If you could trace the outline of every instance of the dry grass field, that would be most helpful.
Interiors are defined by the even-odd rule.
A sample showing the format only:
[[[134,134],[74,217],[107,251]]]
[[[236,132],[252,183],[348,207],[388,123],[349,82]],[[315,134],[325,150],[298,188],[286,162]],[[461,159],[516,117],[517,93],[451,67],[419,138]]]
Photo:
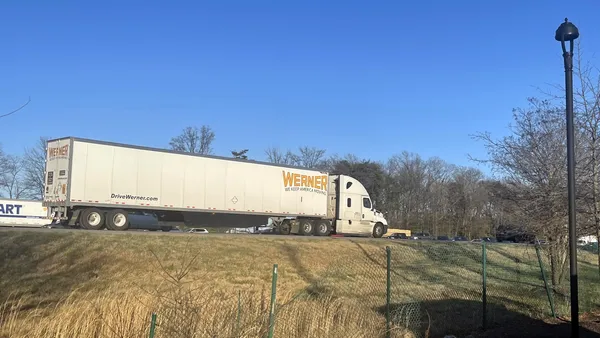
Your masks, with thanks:
[[[277,298],[274,337],[384,337],[386,326],[386,244],[392,247],[392,312],[391,337],[412,337],[428,333],[432,338],[446,334],[467,335],[481,327],[481,246],[477,244],[448,244],[382,240],[279,238],[275,236],[254,236],[240,237],[189,235],[172,236],[78,232],[28,232],[15,230],[0,232],[0,333],[0,337],[22,338],[95,337],[148,337],[151,314],[157,313],[156,337],[264,337],[269,327],[269,309],[273,263],[278,265]],[[525,246],[489,245],[488,250],[488,321],[491,328],[519,321],[532,321],[549,316],[549,307],[534,249]],[[587,278],[596,278],[593,255],[582,255],[581,275]],[[589,306],[598,306],[598,288],[581,282]],[[559,313],[568,313],[568,305],[559,292],[553,296]]]

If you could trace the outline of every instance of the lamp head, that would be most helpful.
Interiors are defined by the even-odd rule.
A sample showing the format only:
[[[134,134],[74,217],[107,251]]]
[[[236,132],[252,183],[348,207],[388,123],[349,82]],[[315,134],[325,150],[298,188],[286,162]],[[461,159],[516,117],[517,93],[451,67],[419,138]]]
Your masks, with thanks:
[[[565,22],[562,23],[557,29],[555,35],[555,39],[558,41],[562,41],[569,42],[574,40],[578,38],[579,37],[579,33],[578,29],[573,23],[569,22],[567,18],[565,18]]]

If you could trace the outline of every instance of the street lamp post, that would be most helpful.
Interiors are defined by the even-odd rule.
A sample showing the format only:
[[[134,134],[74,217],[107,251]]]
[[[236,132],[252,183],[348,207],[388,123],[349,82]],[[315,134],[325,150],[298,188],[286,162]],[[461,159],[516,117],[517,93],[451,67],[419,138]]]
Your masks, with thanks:
[[[573,95],[573,50],[574,40],[579,37],[579,32],[576,26],[566,20],[556,29],[555,39],[561,42],[563,53],[565,73],[566,107],[567,137],[567,162],[568,184],[568,215],[569,237],[570,267],[570,287],[571,309],[571,331],[572,337],[579,337],[579,317],[578,294],[577,259],[576,219],[575,198],[575,161],[574,130]],[[566,42],[569,42],[569,51],[567,51]]]

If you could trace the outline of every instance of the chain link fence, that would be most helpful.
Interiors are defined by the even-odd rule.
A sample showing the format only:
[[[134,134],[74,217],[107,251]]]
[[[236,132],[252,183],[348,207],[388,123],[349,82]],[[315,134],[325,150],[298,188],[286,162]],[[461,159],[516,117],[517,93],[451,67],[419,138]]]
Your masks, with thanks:
[[[209,282],[202,285],[184,282],[186,271],[164,275],[169,282],[156,289],[147,307],[154,315],[148,316],[145,337],[185,337],[268,337],[358,337],[442,337],[446,335],[465,336],[475,332],[493,328],[526,324],[539,319],[569,315],[568,260],[562,278],[558,284],[548,246],[514,244],[437,241],[378,240],[341,240],[339,245],[352,247],[351,254],[324,264],[316,262],[308,268],[301,252],[294,252],[291,270],[275,264],[270,272],[271,279],[214,291]],[[580,251],[580,309],[584,312],[600,307],[597,258],[592,252]],[[299,275],[303,279],[300,285],[295,279]]]
[[[579,294],[579,309],[581,313],[597,312],[600,307],[600,261],[598,255],[598,242],[586,245],[582,245],[578,252],[578,258]],[[568,287],[568,282],[564,284]]]
[[[578,279],[579,305],[579,313],[582,314],[593,312],[597,312],[600,307],[600,268],[598,258],[597,243],[579,246],[577,250],[578,259],[577,275]],[[570,299],[570,276],[568,252],[564,251],[556,251],[554,262],[551,258],[552,254],[552,247],[548,245],[541,246],[543,264],[546,268],[548,277],[547,277],[556,316],[562,318],[569,320],[571,308]]]
[[[463,331],[478,327],[481,322],[482,274],[482,257],[481,244],[456,242],[418,241],[402,241],[390,246],[390,312],[391,330],[408,330],[415,336],[442,336],[447,333],[457,334]]]

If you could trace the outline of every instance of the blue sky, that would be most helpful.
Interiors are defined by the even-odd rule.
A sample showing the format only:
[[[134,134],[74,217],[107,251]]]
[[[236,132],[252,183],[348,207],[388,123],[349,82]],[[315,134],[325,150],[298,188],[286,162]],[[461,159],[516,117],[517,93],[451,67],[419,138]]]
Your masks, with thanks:
[[[74,136],[166,148],[170,139],[186,126],[208,124],[216,131],[215,153],[228,156],[232,149],[250,148],[249,157],[263,160],[265,147],[295,148],[301,145],[317,146],[337,154],[353,153],[366,159],[383,160],[404,150],[418,153],[425,157],[436,156],[460,165],[471,165],[466,155],[485,156],[485,149],[468,136],[479,131],[489,131],[498,136],[505,135],[512,108],[525,105],[527,96],[540,95],[536,86],[563,82],[562,55],[553,33],[566,16],[581,29],[581,41],[589,56],[600,51],[600,3],[593,1],[523,1],[265,1],[13,1],[4,2],[0,13],[3,48],[0,58],[0,113],[8,112],[31,97],[32,102],[19,113],[0,120],[0,142],[7,153],[16,153],[31,145],[42,135],[52,137]]]

